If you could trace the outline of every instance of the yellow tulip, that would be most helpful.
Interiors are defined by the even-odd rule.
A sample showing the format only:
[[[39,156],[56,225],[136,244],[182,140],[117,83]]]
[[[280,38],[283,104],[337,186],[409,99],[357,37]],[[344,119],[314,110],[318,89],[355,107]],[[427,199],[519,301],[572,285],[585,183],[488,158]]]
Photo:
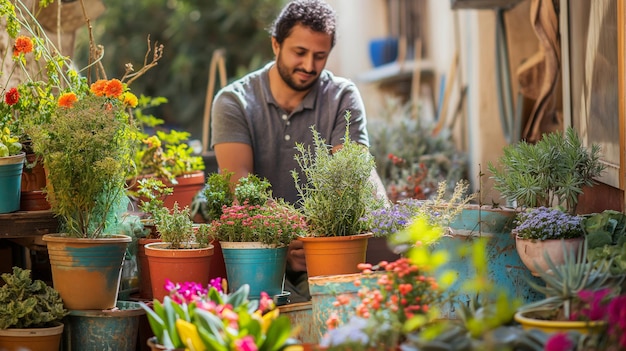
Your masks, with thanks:
[[[175,323],[178,332],[181,339],[187,348],[192,351],[205,351],[207,350],[204,344],[200,338],[199,334],[195,325],[191,323],[181,319],[177,319]]]

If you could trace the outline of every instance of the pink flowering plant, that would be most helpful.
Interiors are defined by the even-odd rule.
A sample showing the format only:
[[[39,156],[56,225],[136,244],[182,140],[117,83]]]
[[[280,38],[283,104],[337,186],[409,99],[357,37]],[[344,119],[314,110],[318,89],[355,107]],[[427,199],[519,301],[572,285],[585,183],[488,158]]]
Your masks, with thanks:
[[[286,246],[298,236],[303,236],[307,228],[305,218],[295,207],[281,199],[273,199],[269,190],[270,186],[268,181],[252,175],[240,179],[232,198],[238,199],[230,205],[222,206],[221,215],[210,223],[209,235],[221,241],[232,242],[259,242],[269,245],[279,247]]]
[[[292,330],[289,317],[281,316],[274,302],[266,293],[262,293],[259,300],[248,299],[249,287],[246,283],[233,293],[229,294],[223,293],[226,289],[224,280],[217,278],[211,281],[207,287],[191,282],[179,283],[167,282],[166,287],[170,295],[163,298],[163,303],[155,299],[152,308],[141,301],[141,306],[147,313],[148,319],[157,343],[168,349],[184,349],[198,351],[213,350],[226,351],[231,350],[256,351],[282,350],[298,342],[292,337]]]
[[[578,292],[579,306],[575,313],[572,313],[571,319],[606,323],[606,330],[601,333],[592,333],[588,335],[583,335],[576,333],[555,333],[550,336],[545,345],[545,351],[570,351],[587,350],[591,349],[596,350],[604,350],[609,351],[626,349],[626,294],[619,295],[615,293],[615,289],[604,288],[597,290],[583,290]]]

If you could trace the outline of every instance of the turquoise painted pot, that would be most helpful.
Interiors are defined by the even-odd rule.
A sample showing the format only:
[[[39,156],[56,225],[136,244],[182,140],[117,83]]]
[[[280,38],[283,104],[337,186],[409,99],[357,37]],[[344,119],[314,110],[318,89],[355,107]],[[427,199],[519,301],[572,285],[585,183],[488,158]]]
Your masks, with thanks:
[[[467,305],[473,296],[463,291],[460,286],[476,275],[470,253],[468,249],[474,239],[482,237],[487,240],[486,250],[487,274],[490,281],[507,294],[510,299],[517,298],[524,304],[539,300],[545,296],[538,293],[528,284],[528,279],[542,285],[542,281],[531,274],[518,255],[514,237],[511,233],[515,216],[517,212],[512,209],[496,209],[486,206],[480,207],[472,205],[464,209],[454,222],[450,226],[452,231],[451,235],[442,237],[435,249],[446,249],[450,254],[450,260],[441,270],[454,270],[457,275],[457,280],[447,292],[453,294],[458,294],[452,303],[445,305],[442,311],[442,318],[458,318],[455,312],[462,304]]]
[[[25,156],[25,152],[18,155],[3,157],[0,158],[0,213],[8,213],[18,211],[20,208],[21,184],[21,180]]]
[[[225,264],[229,291],[233,292],[240,288],[243,284],[248,284],[250,288],[249,298],[260,298],[261,292],[265,292],[271,296],[275,296],[283,293],[283,282],[286,265],[287,246],[278,248],[254,242],[220,242]]]
[[[124,301],[117,301],[116,309],[102,310],[73,310],[64,318],[65,328],[63,336],[63,351],[135,351],[137,347],[137,339],[140,317],[146,313],[140,306],[138,302]]]
[[[102,310],[114,308],[116,304],[121,277],[122,266],[127,245],[131,242],[131,237],[124,235],[115,235],[94,239],[68,237],[63,234],[46,234],[41,238],[46,242],[50,261],[53,285],[59,292],[66,308],[72,310]]]

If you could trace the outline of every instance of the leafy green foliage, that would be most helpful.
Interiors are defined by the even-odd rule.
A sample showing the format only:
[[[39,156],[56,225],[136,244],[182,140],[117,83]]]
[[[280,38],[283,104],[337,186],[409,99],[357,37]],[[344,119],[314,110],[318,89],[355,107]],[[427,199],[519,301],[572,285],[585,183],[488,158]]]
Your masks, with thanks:
[[[3,273],[1,276],[5,283],[0,289],[0,329],[13,328],[26,328],[45,327],[50,326],[50,322],[59,321],[69,312],[64,309],[63,303],[58,291],[47,285],[43,281],[39,280],[32,281],[31,276],[31,271],[17,267],[13,267],[13,274]]]
[[[556,132],[544,134],[541,140],[534,144],[530,144],[523,141],[516,144],[505,147],[503,156],[499,160],[499,168],[490,163],[488,167],[494,181],[494,187],[508,201],[522,207],[555,207],[559,205],[563,206],[568,213],[574,214],[583,187],[595,185],[594,178],[598,177],[604,169],[604,165],[600,161],[600,148],[599,144],[594,144],[589,148],[585,147],[574,129],[569,126],[564,134]]]
[[[266,30],[283,5],[283,0],[203,0],[138,0],[130,2],[125,0],[106,0],[106,13],[91,22],[97,42],[104,46],[106,54],[102,61],[104,66],[112,76],[121,76],[127,62],[135,62],[143,59],[147,45],[146,36],[150,34],[150,40],[164,45],[164,54],[158,66],[154,67],[152,72],[133,84],[133,89],[154,96],[164,96],[171,102],[159,108],[159,114],[167,123],[182,126],[183,130],[197,131],[195,138],[201,137],[201,119],[205,103],[210,62],[213,52],[224,48],[227,77],[231,80],[261,66],[273,57],[269,36]],[[76,61],[85,67],[88,41],[86,33],[82,33],[78,41]],[[137,14],[141,14],[142,20],[138,20]]]
[[[622,212],[611,210],[606,210],[600,213],[586,215],[583,221],[583,227],[586,233],[588,245],[587,257],[590,262],[594,262],[597,265],[601,265],[607,262],[611,263],[609,269],[611,274],[615,275],[619,275],[626,271],[626,215]]]
[[[346,116],[347,123],[343,147],[332,153],[314,126],[310,126],[313,134],[314,151],[300,143],[296,145],[297,152],[295,158],[304,176],[304,183],[301,185],[298,170],[291,170],[300,198],[301,211],[306,216],[310,236],[348,236],[362,233],[369,230],[368,222],[361,220],[369,211],[382,207],[382,202],[376,196],[374,186],[370,180],[370,176],[375,167],[374,159],[367,148],[351,140],[349,133],[349,125],[350,115],[347,111]]]
[[[171,195],[173,192],[173,188],[166,186],[159,178],[149,177],[138,180],[138,189],[137,194],[140,198],[139,208],[153,219],[154,219],[161,213],[161,209],[164,205],[164,201],[165,197]]]
[[[246,177],[241,178],[235,189],[235,197],[240,203],[247,202],[248,204],[253,206],[258,205],[263,205],[270,199],[271,195],[270,189],[272,185],[266,179],[262,179],[255,175],[251,174]]]
[[[170,243],[170,248],[177,249],[192,247],[195,237],[193,229],[193,222],[190,216],[190,211],[188,207],[180,209],[177,201],[171,210],[163,207],[155,219],[155,226],[163,242]]]
[[[208,175],[203,192],[205,205],[203,211],[203,216],[205,220],[210,221],[218,219],[222,213],[223,206],[228,206],[232,205],[234,198],[234,194],[231,189],[230,179],[234,173],[230,172],[223,172],[219,173],[212,173]]]

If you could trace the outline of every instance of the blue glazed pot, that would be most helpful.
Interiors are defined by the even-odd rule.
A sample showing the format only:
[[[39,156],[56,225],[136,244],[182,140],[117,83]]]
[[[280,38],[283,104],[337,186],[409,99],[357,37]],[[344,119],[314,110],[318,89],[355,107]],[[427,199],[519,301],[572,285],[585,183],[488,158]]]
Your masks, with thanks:
[[[270,296],[274,296],[282,294],[283,280],[286,264],[287,247],[274,248],[260,243],[232,242],[220,242],[225,262],[229,291],[233,292],[237,290],[244,284],[248,284],[250,287],[249,297],[254,299],[260,297],[261,292],[265,292]]]
[[[386,38],[374,39],[369,42],[369,48],[370,58],[374,68],[385,64],[390,63],[396,60],[398,55],[398,39],[393,37]]]
[[[0,213],[8,213],[20,210],[21,181],[22,173],[25,157],[25,152],[18,155],[4,157],[0,158]]]

